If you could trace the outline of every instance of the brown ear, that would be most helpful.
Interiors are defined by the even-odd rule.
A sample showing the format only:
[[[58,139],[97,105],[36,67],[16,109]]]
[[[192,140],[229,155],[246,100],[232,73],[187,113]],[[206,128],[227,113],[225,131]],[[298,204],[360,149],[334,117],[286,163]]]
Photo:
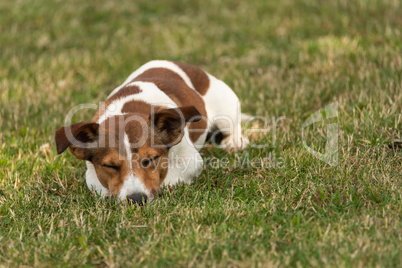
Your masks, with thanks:
[[[193,106],[187,106],[183,107],[166,109],[161,110],[155,113],[150,115],[150,121],[155,128],[158,134],[161,138],[163,143],[170,147],[180,142],[182,137],[182,132],[187,122],[196,122],[201,120],[202,116],[197,109]]]
[[[84,150],[86,149],[86,145],[97,140],[99,128],[99,124],[90,122],[82,122],[59,128],[55,133],[55,138],[58,155],[66,150],[70,146],[72,152],[77,158],[84,159],[87,157],[87,153]]]

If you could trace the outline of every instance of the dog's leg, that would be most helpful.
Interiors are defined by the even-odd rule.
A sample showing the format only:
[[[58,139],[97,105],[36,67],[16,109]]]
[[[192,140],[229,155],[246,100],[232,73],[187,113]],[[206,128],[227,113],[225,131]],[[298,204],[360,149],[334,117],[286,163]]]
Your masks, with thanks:
[[[200,174],[202,171],[203,164],[203,160],[200,154],[190,140],[187,127],[185,129],[185,134],[182,139],[181,142],[174,146],[169,150],[169,161],[168,172],[164,181],[162,185],[168,185],[173,186],[180,182],[191,183],[193,178]]]
[[[208,74],[210,81],[210,86],[207,93],[203,97],[206,107],[209,119],[211,123],[210,132],[219,131],[223,136],[220,146],[223,148],[230,150],[242,150],[247,147],[249,142],[247,138],[242,135],[241,122],[241,114],[240,101],[230,87],[220,80],[211,75]]]

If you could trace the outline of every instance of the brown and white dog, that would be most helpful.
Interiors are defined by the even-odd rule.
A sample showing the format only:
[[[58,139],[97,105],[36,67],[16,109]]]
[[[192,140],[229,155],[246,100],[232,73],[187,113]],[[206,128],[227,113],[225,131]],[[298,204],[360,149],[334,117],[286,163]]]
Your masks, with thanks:
[[[199,152],[209,135],[218,131],[224,136],[220,146],[228,149],[237,150],[244,149],[249,142],[241,133],[241,117],[239,100],[232,90],[223,82],[194,66],[170,61],[155,60],[147,63],[130,75],[123,84],[115,89],[100,107],[94,117],[89,122],[82,122],[63,127],[56,131],[55,136],[57,151],[60,155],[69,147],[72,154],[78,159],[87,160],[86,182],[89,188],[104,196],[114,196],[120,199],[140,203],[154,198],[161,185],[174,185],[180,182],[190,183],[194,177],[201,173],[203,161]]]

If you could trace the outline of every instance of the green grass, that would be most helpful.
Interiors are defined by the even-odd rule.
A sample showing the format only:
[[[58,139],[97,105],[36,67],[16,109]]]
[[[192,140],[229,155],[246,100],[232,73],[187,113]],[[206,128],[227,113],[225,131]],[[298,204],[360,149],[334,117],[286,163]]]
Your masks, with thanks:
[[[402,261],[402,150],[391,144],[401,138],[402,120],[402,23],[400,2],[391,0],[323,1],[314,0],[250,1],[144,1],[21,1],[0,1],[0,265],[8,267],[23,266],[221,266],[279,266],[398,266]],[[54,130],[63,125],[64,116],[73,107],[82,103],[99,103],[135,69],[151,59],[169,59],[198,65],[228,83],[240,97],[244,112],[272,119],[286,116],[276,127],[276,143],[270,133],[258,141],[271,143],[271,148],[247,150],[236,155],[213,149],[203,151],[204,159],[209,162],[273,156],[283,164],[273,166],[218,168],[209,165],[192,184],[164,190],[163,194],[153,205],[141,207],[104,201],[90,193],[85,184],[85,165],[68,154],[57,155],[53,139]],[[303,123],[310,115],[335,100],[339,104],[339,131],[339,161],[337,166],[331,166],[315,158],[303,148],[301,132]],[[316,150],[324,151],[326,134],[324,125],[317,124],[307,129],[308,144]],[[75,121],[90,119],[93,111],[80,111]],[[46,143],[50,143],[51,151],[39,150]]]

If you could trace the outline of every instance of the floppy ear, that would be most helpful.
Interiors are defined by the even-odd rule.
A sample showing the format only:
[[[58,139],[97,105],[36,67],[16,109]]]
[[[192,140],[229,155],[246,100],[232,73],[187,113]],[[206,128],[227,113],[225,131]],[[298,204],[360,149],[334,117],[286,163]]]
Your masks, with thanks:
[[[82,122],[59,128],[55,133],[55,138],[58,155],[62,153],[69,147],[74,156],[80,159],[88,159],[90,155],[90,150],[88,145],[98,139],[99,124],[90,122]]]
[[[150,121],[157,133],[161,138],[163,143],[169,147],[177,144],[181,141],[183,134],[183,130],[187,122],[196,122],[201,120],[202,116],[197,109],[193,106],[186,106],[184,107],[175,108],[167,109],[163,109],[155,113],[150,115]]]

